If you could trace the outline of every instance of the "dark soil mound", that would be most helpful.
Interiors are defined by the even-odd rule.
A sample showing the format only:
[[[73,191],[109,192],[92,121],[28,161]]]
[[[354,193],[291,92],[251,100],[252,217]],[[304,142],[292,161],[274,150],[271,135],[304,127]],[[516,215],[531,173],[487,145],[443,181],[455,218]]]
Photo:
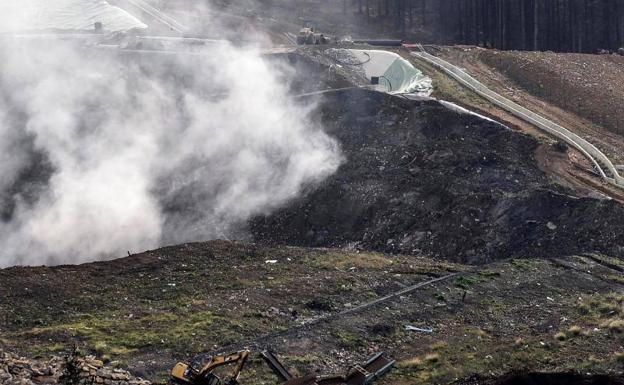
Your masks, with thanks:
[[[610,377],[605,375],[585,376],[577,374],[561,373],[553,373],[551,374],[528,374],[510,377],[496,383],[498,385],[624,385],[624,381],[620,378]]]
[[[624,206],[616,202],[574,197],[550,181],[537,167],[534,158],[537,142],[529,137],[473,116],[456,114],[435,102],[415,102],[363,90],[348,90],[327,96],[319,108],[319,114],[327,130],[341,141],[346,161],[336,174],[305,196],[269,216],[254,219],[250,226],[253,236],[260,242],[309,246],[354,247],[394,253],[425,253],[449,260],[477,263],[508,257],[548,257],[595,251],[624,255]]]
[[[601,375],[583,375],[571,373],[526,373],[528,374],[510,375],[500,379],[486,379],[476,376],[469,379],[463,380],[453,383],[455,385],[624,385],[624,380],[620,377]]]

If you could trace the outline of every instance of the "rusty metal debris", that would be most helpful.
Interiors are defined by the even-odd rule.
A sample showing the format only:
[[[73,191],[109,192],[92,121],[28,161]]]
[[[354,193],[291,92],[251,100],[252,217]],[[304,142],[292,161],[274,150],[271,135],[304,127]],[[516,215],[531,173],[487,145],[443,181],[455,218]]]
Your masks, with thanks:
[[[311,374],[297,377],[293,376],[270,350],[264,350],[259,353],[280,380],[280,385],[368,385],[390,371],[396,362],[388,359],[381,352],[372,355],[365,363],[353,365],[344,375],[326,375],[322,376]],[[249,350],[245,350],[234,353],[212,356],[200,369],[196,369],[192,365],[184,363],[177,363],[170,374],[173,382],[182,385],[238,385],[239,376],[250,354]],[[230,374],[222,379],[214,371],[217,367],[227,366],[235,364],[235,368]]]
[[[394,365],[396,361],[385,358],[382,351],[373,355],[364,363],[360,365],[355,365],[344,375],[339,375],[319,376],[312,374],[299,377],[295,377],[290,374],[273,353],[268,350],[263,350],[261,354],[265,361],[277,376],[283,381],[280,385],[367,385],[386,374]]]

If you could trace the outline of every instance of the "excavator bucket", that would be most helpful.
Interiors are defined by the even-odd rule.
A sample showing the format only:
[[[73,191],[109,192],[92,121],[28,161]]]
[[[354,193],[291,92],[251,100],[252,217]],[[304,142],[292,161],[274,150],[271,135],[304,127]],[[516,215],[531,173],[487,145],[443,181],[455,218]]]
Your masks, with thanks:
[[[273,353],[267,350],[261,352],[261,355],[272,370],[282,382],[280,385],[368,385],[386,374],[395,364],[395,360],[390,360],[383,356],[383,352],[377,353],[368,358],[366,362],[360,365],[356,365],[345,375],[324,376],[320,377],[311,374],[300,377],[293,377]]]
[[[278,377],[282,381],[287,382],[293,378],[293,377],[277,358],[274,353],[268,350],[263,350],[260,354],[267,364],[271,369]]]
[[[380,378],[389,372],[394,366],[396,362],[395,360],[391,360],[383,356],[383,352],[379,352],[369,357],[369,358],[362,368],[368,373],[366,384],[369,384],[374,381]]]
[[[340,385],[344,384],[349,385],[368,385],[380,378],[392,369],[395,363],[395,360],[390,360],[383,356],[383,352],[378,352],[367,359],[365,363],[361,365],[356,365],[348,372],[346,376],[336,377],[337,376],[322,378],[316,382],[320,385]]]

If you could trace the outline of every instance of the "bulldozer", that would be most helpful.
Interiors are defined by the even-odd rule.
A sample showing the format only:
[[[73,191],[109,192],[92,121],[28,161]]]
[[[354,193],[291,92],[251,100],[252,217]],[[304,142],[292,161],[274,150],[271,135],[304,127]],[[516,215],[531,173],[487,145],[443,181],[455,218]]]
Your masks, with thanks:
[[[188,364],[180,362],[176,364],[172,370],[171,375],[173,382],[179,385],[239,385],[238,380],[241,372],[250,354],[250,350],[242,350],[231,354],[217,355],[209,357],[200,369],[197,369]],[[216,373],[217,368],[234,365],[234,369],[222,378]]]
[[[311,23],[307,22],[301,30],[300,30],[296,40],[298,45],[311,45],[328,44],[330,41],[330,39],[321,33],[316,32],[314,27]]]

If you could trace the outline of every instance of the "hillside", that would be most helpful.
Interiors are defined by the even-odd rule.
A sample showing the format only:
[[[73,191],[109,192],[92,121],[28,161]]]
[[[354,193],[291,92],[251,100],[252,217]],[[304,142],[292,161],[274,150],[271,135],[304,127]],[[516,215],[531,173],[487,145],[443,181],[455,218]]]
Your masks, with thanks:
[[[500,71],[517,85],[527,90],[532,94],[566,110],[573,111],[582,117],[619,135],[624,135],[624,113],[618,101],[624,100],[624,57],[617,55],[595,55],[539,53],[503,52],[485,50],[480,53],[479,58],[488,65]]]
[[[487,50],[474,47],[441,48],[440,54],[452,62],[463,67],[490,87],[531,109],[547,115],[552,119],[595,143],[607,154],[619,163],[624,163],[624,116],[618,102],[624,95],[624,85],[619,75],[624,61],[621,56],[613,55],[561,54],[549,52],[527,52]]]
[[[64,22],[53,28],[45,21],[0,38],[0,175],[0,375],[0,385],[266,385],[280,383],[258,354],[271,349],[295,376],[340,374],[379,351],[396,363],[392,371],[375,382],[382,385],[624,385],[624,174],[619,178],[617,166],[624,168],[624,83],[620,56],[504,51],[468,46],[438,46],[424,42],[577,51],[616,50],[624,35],[624,8],[612,1],[564,0],[542,4],[537,1],[497,0],[489,8],[484,0],[395,1],[261,0],[171,0],[33,1]],[[239,381],[172,381],[171,370],[178,361],[196,368],[218,354],[250,349],[251,355]],[[103,23],[81,11],[91,3],[115,12]],[[123,8],[138,23],[116,27],[112,22]],[[410,45],[396,41],[359,41],[343,36],[414,39]],[[301,32],[320,44],[296,45],[302,25],[318,28]],[[17,4],[9,8],[20,17],[34,10]],[[502,96],[536,112],[525,111]]]
[[[324,127],[339,140],[347,160],[336,173],[311,192],[268,216],[255,218],[250,229],[256,240],[269,243],[352,248],[406,254],[422,252],[442,259],[460,262],[479,263],[511,257],[555,257],[598,250],[616,256],[623,253],[619,239],[623,239],[624,206],[615,201],[576,196],[576,192],[553,182],[539,167],[535,154],[539,145],[535,139],[497,124],[473,116],[458,114],[435,102],[413,102],[369,91],[351,90],[326,95],[318,109]],[[548,152],[556,153],[552,146],[548,146]]]
[[[549,260],[514,260],[478,269],[436,261],[422,257],[353,252],[327,249],[266,248],[255,245],[225,242],[210,242],[169,247],[112,261],[73,266],[0,269],[0,347],[35,356],[68,351],[72,344],[105,360],[119,360],[135,374],[162,382],[174,361],[217,348],[254,347],[253,339],[274,332],[282,332],[261,342],[272,346],[289,365],[303,372],[314,369],[337,370],[379,348],[400,361],[397,368],[382,384],[424,384],[430,381],[447,381],[476,373],[501,375],[514,369],[560,371],[591,367],[593,372],[622,369],[615,352],[622,350],[622,318],[621,278],[622,263],[599,255]],[[410,285],[452,273],[460,274],[365,311],[290,332],[286,330],[308,320],[370,301]],[[264,378],[260,383],[274,383],[267,369],[254,359],[244,378]],[[432,334],[405,331],[407,324],[435,330]]]

